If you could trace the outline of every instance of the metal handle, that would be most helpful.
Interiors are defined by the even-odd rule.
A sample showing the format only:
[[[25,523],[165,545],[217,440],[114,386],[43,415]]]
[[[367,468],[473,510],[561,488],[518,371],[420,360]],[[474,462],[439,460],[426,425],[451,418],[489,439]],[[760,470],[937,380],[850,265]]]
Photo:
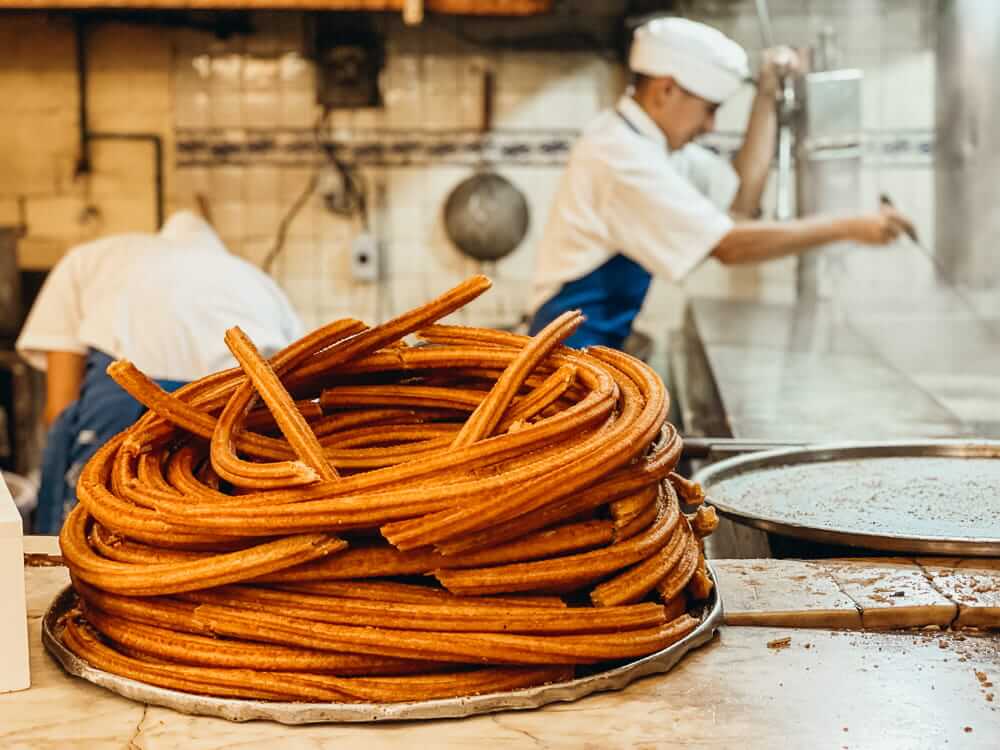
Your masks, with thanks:
[[[880,193],[880,203],[885,206],[890,207],[894,207],[894,204],[886,193]],[[908,228],[904,231],[912,241],[919,246],[918,236],[915,229]]]
[[[688,458],[707,458],[713,453],[749,453],[785,449],[800,448],[809,444],[800,442],[757,440],[747,440],[732,438],[686,437],[683,441],[683,455]]]

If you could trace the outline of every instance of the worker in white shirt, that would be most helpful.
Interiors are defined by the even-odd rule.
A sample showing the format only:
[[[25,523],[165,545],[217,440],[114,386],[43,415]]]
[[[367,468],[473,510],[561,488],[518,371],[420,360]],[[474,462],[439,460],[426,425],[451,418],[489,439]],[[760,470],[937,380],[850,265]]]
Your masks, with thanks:
[[[67,511],[76,503],[75,482],[86,460],[110,438],[133,423],[144,410],[104,372],[114,359],[127,358],[167,390],[236,364],[224,341],[225,329],[238,324],[268,356],[302,335],[302,323],[279,286],[258,268],[229,253],[209,224],[191,212],[174,213],[159,233],[117,235],[72,248],[49,273],[16,343],[16,349],[32,366],[47,373],[44,419],[49,431],[44,454],[34,532],[57,534]]]
[[[782,222],[756,220],[774,149],[777,128],[775,100],[780,77],[799,73],[798,55],[786,47],[765,51],[745,140],[731,163],[692,141],[713,129],[716,109],[750,78],[746,53],[738,44],[710,26],[679,18],[660,18],[648,22],[635,31],[629,62],[635,83],[614,108],[599,114],[574,145],[538,250],[531,332],[536,332],[566,310],[582,309],[587,320],[566,343],[573,346],[603,345],[621,349],[644,302],[653,275],[677,282],[710,255],[727,265],[756,262],[802,252],[825,243],[847,240],[873,245],[887,244],[912,225],[889,205],[874,214],[850,217],[813,217]]]

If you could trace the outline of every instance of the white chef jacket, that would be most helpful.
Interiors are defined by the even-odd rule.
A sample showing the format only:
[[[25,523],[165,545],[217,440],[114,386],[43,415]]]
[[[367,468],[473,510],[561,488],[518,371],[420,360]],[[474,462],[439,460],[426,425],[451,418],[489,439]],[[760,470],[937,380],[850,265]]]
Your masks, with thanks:
[[[188,211],[173,215],[159,233],[116,235],[72,248],[50,272],[17,340],[16,349],[34,368],[45,370],[48,351],[64,351],[85,354],[90,346],[116,358],[127,358],[153,379],[189,381],[236,364],[224,341],[224,330],[238,324],[267,356],[303,335],[302,323],[279,286],[261,270],[227,251],[209,224]]]
[[[672,152],[662,131],[634,99],[623,95],[615,109],[606,110],[589,124],[573,148],[537,252],[533,302],[533,310],[554,296],[564,284],[586,276],[620,252],[653,274],[676,282],[698,265],[734,226],[727,212],[739,188],[739,177],[729,162],[697,144],[690,144]]]

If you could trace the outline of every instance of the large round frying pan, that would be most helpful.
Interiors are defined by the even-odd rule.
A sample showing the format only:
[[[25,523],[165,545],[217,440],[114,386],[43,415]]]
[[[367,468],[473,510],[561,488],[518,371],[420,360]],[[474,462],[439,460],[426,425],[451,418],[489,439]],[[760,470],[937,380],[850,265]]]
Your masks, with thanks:
[[[483,164],[477,173],[460,182],[448,196],[444,210],[444,221],[446,232],[451,240],[461,252],[479,261],[495,261],[511,253],[526,236],[530,219],[527,200],[521,191],[505,177],[491,170],[487,164]],[[483,82],[483,117],[481,133],[488,133],[491,127],[492,112],[493,74],[486,70]]]
[[[482,171],[464,180],[450,193],[445,206],[445,228],[450,239],[461,252],[479,261],[495,261],[511,253],[521,242],[527,233],[529,222],[529,211],[527,202],[521,191],[502,175],[489,171]]]
[[[908,442],[852,443],[773,450],[729,458],[699,470],[693,479],[702,485],[710,502],[723,515],[739,523],[786,537],[828,544],[919,555],[996,556],[1000,546],[1000,495],[995,491],[1000,484],[1000,441],[978,440],[912,441]]]

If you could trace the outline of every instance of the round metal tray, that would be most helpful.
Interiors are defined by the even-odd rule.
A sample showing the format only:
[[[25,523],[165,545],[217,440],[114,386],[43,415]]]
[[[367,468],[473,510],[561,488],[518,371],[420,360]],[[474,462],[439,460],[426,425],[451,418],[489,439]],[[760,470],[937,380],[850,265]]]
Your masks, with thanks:
[[[700,624],[689,635],[661,651],[617,667],[566,682],[500,693],[405,703],[380,704],[295,703],[214,698],[157,687],[115,675],[93,667],[67,649],[60,640],[60,619],[76,604],[76,596],[71,587],[67,587],[53,600],[42,622],[42,643],[67,672],[133,700],[169,708],[183,713],[219,717],[234,721],[269,720],[286,724],[301,724],[331,722],[362,722],[453,718],[508,710],[537,708],[553,702],[572,701],[596,692],[621,689],[637,679],[651,674],[667,672],[689,651],[711,640],[723,617],[722,602],[717,587],[705,607]],[[717,583],[717,578],[709,565],[709,573]]]
[[[710,501],[721,514],[737,522],[767,531],[812,541],[903,553],[1000,557],[1000,441],[913,441],[893,443],[853,443],[770,451],[731,458],[703,468],[692,478],[702,485]]]

